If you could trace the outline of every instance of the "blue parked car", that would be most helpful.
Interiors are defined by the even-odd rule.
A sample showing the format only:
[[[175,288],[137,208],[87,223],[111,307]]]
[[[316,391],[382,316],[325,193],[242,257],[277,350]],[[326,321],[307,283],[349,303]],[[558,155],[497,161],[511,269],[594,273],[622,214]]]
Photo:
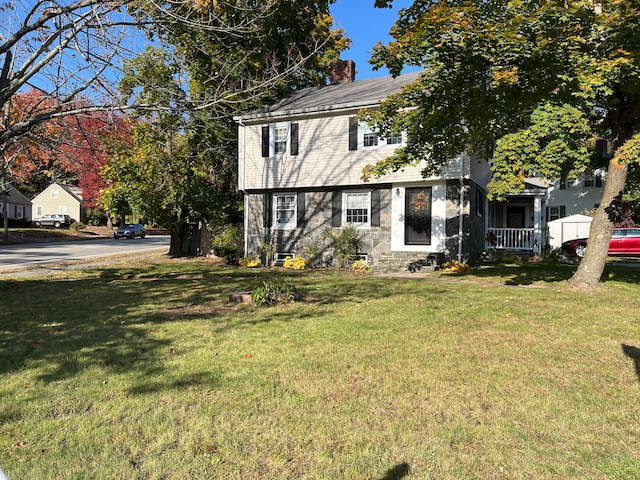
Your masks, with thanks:
[[[127,225],[114,231],[114,239],[118,240],[120,238],[124,237],[129,239],[133,239],[137,236],[141,238],[145,238],[146,234],[145,228],[140,224],[127,224]]]

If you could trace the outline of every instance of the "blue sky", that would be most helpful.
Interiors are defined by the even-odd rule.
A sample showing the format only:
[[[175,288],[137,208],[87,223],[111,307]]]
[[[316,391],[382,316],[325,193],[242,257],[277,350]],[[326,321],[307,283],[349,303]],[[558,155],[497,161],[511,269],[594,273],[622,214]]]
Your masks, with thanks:
[[[386,44],[390,42],[389,30],[397,19],[398,11],[411,5],[414,0],[394,0],[394,9],[378,9],[373,7],[374,0],[337,0],[330,8],[331,12],[335,19],[336,26],[343,28],[352,40],[351,48],[340,55],[343,60],[351,59],[356,63],[357,79],[365,79],[389,75],[388,69],[384,68],[376,71],[372,71],[372,66],[368,62],[374,45],[378,42]]]

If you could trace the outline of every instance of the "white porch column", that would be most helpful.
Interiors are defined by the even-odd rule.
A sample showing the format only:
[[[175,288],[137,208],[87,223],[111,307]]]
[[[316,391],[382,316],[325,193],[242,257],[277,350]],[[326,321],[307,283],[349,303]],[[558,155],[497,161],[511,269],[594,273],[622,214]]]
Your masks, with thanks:
[[[537,195],[534,198],[534,234],[533,253],[536,254],[540,253],[542,246],[542,206],[541,197]]]

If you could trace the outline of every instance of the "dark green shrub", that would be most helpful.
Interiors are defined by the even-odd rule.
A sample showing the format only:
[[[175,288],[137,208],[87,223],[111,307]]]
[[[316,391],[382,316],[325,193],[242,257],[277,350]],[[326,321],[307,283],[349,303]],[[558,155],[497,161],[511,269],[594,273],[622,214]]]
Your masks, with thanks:
[[[243,227],[240,223],[219,227],[211,232],[213,237],[212,242],[212,250],[215,255],[224,259],[231,264],[238,264],[239,260],[243,257],[244,251],[244,238]]]
[[[83,230],[86,226],[84,223],[80,222],[75,222],[70,225],[70,228],[76,231],[78,231]]]

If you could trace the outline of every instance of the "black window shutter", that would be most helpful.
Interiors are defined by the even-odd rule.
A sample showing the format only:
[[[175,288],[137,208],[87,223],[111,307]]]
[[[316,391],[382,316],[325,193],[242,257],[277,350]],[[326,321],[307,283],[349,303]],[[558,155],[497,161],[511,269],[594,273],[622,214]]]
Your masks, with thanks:
[[[296,206],[297,210],[297,228],[303,228],[306,226],[305,217],[306,212],[305,197],[305,193],[300,191],[297,195],[297,202]]]
[[[380,227],[380,189],[373,189],[371,192],[371,227]]]
[[[551,221],[549,220],[550,218],[550,210],[548,206],[547,205],[545,212],[545,217],[547,221]]]
[[[600,173],[598,172],[596,173],[595,174],[595,186],[597,187],[601,187],[603,186],[602,177]]]
[[[567,181],[566,177],[562,177],[560,180],[560,188],[561,190],[565,190],[566,189],[566,185]]]
[[[357,150],[358,146],[358,125],[355,117],[349,117],[349,151],[353,151]]]
[[[294,156],[298,155],[299,148],[299,144],[298,137],[299,133],[298,123],[292,123],[290,127],[290,155]]]
[[[269,137],[269,131],[270,127],[268,126],[263,126],[262,129],[262,157],[264,158],[269,157],[270,144]]]
[[[263,226],[266,228],[270,228],[272,225],[272,197],[270,193],[263,193]]]
[[[560,218],[562,218],[566,217],[566,206],[560,206]]]
[[[342,214],[341,210],[342,198],[342,191],[334,191],[332,194],[332,227],[340,227],[342,222]]]

